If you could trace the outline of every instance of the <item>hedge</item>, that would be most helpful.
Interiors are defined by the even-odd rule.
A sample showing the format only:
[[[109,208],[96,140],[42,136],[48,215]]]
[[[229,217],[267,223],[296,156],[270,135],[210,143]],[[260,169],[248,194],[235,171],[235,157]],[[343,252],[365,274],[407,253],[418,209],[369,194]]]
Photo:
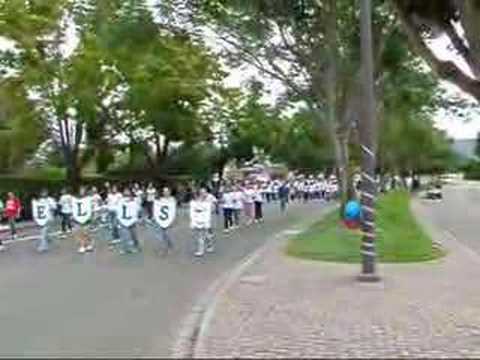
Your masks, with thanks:
[[[464,171],[464,175],[465,179],[470,180],[480,180],[480,161],[472,161],[466,165],[463,169]]]

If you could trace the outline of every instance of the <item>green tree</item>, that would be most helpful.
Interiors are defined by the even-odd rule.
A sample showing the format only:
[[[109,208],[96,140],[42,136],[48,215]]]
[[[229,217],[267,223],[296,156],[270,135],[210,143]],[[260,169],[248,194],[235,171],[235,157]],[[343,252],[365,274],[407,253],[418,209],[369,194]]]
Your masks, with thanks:
[[[398,15],[402,22],[403,28],[414,51],[426,61],[434,72],[441,78],[454,84],[467,93],[473,96],[476,100],[480,100],[480,29],[478,20],[480,16],[480,8],[475,0],[458,1],[450,0],[426,1],[402,0],[392,0]],[[428,39],[445,36],[450,42],[456,55],[461,57],[469,67],[473,75],[472,77],[464,71],[459,63],[451,60],[446,60],[437,55],[428,44]]]
[[[480,158],[480,132],[478,133],[477,134],[475,149],[475,155],[478,157],[476,158]]]
[[[44,131],[43,124],[39,121],[33,105],[28,99],[20,84],[13,80],[5,80],[0,88],[0,113],[1,123],[5,124],[5,128],[0,131],[0,172],[6,172],[21,169],[24,164],[35,151],[40,143],[44,140]]]

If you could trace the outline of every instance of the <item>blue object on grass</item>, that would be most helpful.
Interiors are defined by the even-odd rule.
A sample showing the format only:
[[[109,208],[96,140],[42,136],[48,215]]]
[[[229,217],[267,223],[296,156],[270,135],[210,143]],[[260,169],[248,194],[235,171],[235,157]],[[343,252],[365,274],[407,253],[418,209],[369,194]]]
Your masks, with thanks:
[[[345,218],[348,220],[358,220],[360,219],[361,211],[361,207],[358,201],[352,200],[347,203],[345,207],[344,214]]]

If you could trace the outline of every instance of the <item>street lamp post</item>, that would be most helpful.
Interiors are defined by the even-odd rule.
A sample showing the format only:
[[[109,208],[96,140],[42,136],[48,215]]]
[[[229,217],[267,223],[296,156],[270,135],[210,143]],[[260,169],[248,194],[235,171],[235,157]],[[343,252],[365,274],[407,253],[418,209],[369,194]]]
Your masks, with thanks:
[[[362,256],[362,271],[359,277],[360,281],[374,282],[379,280],[376,270],[375,227],[375,206],[377,191],[377,187],[375,178],[377,137],[376,103],[374,85],[373,43],[372,40],[372,9],[371,0],[361,0],[361,37],[362,83],[364,98],[363,102],[364,106],[359,129],[362,154],[362,196],[361,200],[362,208],[362,229],[363,235],[361,252]]]

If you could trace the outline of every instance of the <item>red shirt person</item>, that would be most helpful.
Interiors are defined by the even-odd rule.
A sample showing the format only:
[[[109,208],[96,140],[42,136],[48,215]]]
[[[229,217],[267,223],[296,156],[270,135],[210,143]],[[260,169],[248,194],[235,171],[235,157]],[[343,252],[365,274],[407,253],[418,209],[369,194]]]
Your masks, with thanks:
[[[16,228],[15,223],[16,219],[20,216],[22,209],[21,203],[19,199],[11,192],[9,192],[7,200],[5,204],[4,213],[4,217],[6,217],[9,223],[12,237],[12,239],[16,239]]]

